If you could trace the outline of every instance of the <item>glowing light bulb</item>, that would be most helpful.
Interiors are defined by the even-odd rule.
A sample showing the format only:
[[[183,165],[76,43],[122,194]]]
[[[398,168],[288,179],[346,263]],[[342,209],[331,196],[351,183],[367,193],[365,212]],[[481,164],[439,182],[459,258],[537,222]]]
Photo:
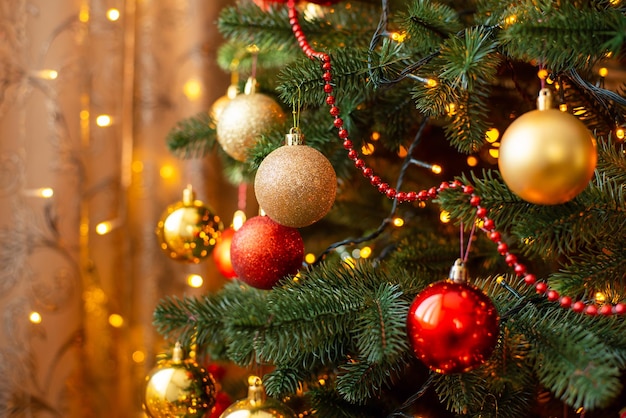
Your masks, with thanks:
[[[499,130],[496,128],[491,128],[486,131],[485,135],[487,142],[492,143],[496,142],[498,139],[500,135]]]
[[[606,77],[608,74],[608,69],[605,67],[603,67],[598,70],[598,75],[599,73],[600,77]]]
[[[111,314],[109,317],[109,323],[112,327],[116,328],[120,328],[124,325],[124,320],[122,316],[118,314]]]
[[[366,246],[360,249],[360,257],[363,258],[368,258],[371,256],[372,252],[372,251],[371,247],[367,246]]]
[[[473,167],[475,167],[478,163],[478,159],[474,156],[471,155],[467,157],[466,161],[468,166]]]
[[[367,143],[363,145],[361,151],[363,155],[372,155],[375,149],[374,145],[370,143]]]
[[[372,141],[378,141],[380,138],[380,133],[378,132],[372,132],[371,137],[370,137]]]
[[[110,8],[106,13],[107,19],[111,21],[117,21],[120,17],[120,12],[118,9],[114,8]]]
[[[311,264],[315,262],[316,258],[315,254],[311,253],[309,253],[305,255],[305,262],[309,264]]]
[[[441,166],[437,164],[433,164],[430,169],[434,174],[441,174],[442,172],[442,168]]]
[[[397,227],[402,227],[404,225],[404,221],[403,219],[399,217],[395,217],[392,222],[393,222],[393,225]]]
[[[620,127],[616,129],[615,134],[616,138],[621,141],[622,140],[625,138],[625,132],[624,128]]]
[[[432,87],[436,87],[438,84],[438,82],[436,80],[432,79],[427,79],[426,82],[426,86],[432,88]]]
[[[111,116],[106,114],[101,114],[103,115],[98,115],[96,118],[96,125],[100,127],[106,127],[111,125],[112,123],[112,118]]]
[[[42,317],[39,312],[33,311],[29,314],[29,319],[31,323],[36,324],[40,324],[42,321]]]
[[[203,284],[204,280],[203,280],[202,276],[201,276],[197,274],[191,274],[187,276],[187,283],[190,287],[195,288],[200,288]]]
[[[448,211],[442,210],[440,213],[440,221],[443,223],[449,223],[451,219],[450,217],[450,213]]]

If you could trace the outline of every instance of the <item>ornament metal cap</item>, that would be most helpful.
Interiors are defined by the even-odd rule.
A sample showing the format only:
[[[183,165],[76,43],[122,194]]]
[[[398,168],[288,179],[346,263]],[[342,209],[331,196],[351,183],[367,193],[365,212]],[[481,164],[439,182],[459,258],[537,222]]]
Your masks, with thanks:
[[[244,89],[244,93],[247,95],[251,95],[256,93],[256,86],[257,82],[255,77],[249,77],[246,82]]]
[[[285,144],[290,146],[293,145],[303,145],[304,143],[304,136],[301,132],[299,128],[295,127],[292,127],[289,133],[285,135]]]
[[[462,261],[459,257],[454,263],[450,270],[449,279],[456,283],[467,283],[469,279],[469,275],[467,269]]]
[[[171,360],[173,364],[179,364],[182,362],[183,358],[183,350],[180,342],[176,342],[174,347],[173,349],[172,356]]]
[[[187,185],[187,186],[183,191],[183,196],[182,201],[185,207],[186,206],[192,206],[194,203],[196,196],[195,192],[192,187],[191,185]]]
[[[544,110],[551,109],[552,107],[552,96],[551,91],[547,88],[542,88],[539,93],[538,95],[537,102],[537,106],[538,110]]]
[[[261,378],[257,376],[249,376],[248,381],[248,401],[253,405],[264,402],[266,398],[266,394]]]

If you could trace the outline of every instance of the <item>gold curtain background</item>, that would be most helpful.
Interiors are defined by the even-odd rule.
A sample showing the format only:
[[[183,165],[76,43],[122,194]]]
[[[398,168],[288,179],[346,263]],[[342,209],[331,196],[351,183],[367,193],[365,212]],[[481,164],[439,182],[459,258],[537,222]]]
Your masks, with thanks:
[[[221,41],[215,25],[218,11],[233,0],[0,0],[0,377],[0,417],[141,417],[141,385],[156,356],[168,348],[152,328],[152,313],[159,300],[166,295],[190,295],[217,289],[224,283],[211,260],[196,266],[183,265],[168,258],[157,246],[154,226],[167,206],[181,199],[184,186],[192,184],[199,197],[228,223],[237,207],[236,191],[221,178],[219,162],[213,155],[197,160],[180,160],[169,154],[164,138],[176,122],[202,111],[226,92],[230,77],[215,66],[216,51]],[[187,274],[198,273],[206,279],[202,288],[194,290],[186,285]],[[96,234],[95,225],[107,221],[113,229],[106,235]],[[101,127],[97,119],[108,114],[111,122]],[[120,18],[108,17],[109,9],[118,9]],[[43,197],[41,188],[53,189],[53,196]]]

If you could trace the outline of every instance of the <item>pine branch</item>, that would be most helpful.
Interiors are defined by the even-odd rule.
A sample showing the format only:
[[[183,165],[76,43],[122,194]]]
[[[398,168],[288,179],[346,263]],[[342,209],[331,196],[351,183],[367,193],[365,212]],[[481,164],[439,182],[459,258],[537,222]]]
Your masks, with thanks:
[[[557,3],[547,0],[519,2],[511,6],[505,17],[514,17],[515,22],[504,26],[500,36],[504,43],[507,54],[512,58],[527,61],[536,60],[554,71],[559,72],[571,69],[582,69],[587,67],[589,63],[605,56],[620,54],[626,39],[626,16],[616,8],[607,3],[604,9],[595,8],[580,2],[568,1]]]
[[[462,30],[462,26],[459,20],[457,12],[453,9],[445,4],[423,0],[418,0],[409,3],[407,12],[403,17],[403,23],[409,36],[408,43],[419,53],[427,54],[438,49],[442,41],[452,36]]]
[[[215,147],[216,141],[216,136],[215,125],[208,113],[209,112],[203,112],[192,117],[179,121],[173,129],[167,135],[166,140],[169,151],[177,157],[186,159],[204,156]]]

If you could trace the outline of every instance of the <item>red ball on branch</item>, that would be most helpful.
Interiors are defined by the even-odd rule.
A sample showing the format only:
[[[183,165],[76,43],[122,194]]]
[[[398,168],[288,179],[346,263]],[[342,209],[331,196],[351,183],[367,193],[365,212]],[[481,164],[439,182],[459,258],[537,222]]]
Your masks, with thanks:
[[[231,243],[231,260],[233,268],[239,279],[253,287],[261,289],[270,289],[283,277],[296,274],[301,266],[304,258],[304,246],[302,238],[298,230],[294,228],[281,225],[266,216],[257,216],[247,220],[240,229],[234,233]]]
[[[497,311],[489,297],[476,287],[466,283],[457,283],[450,281],[442,281],[431,285],[417,295],[410,308],[407,320],[407,333],[416,356],[432,370],[445,374],[465,372],[477,367],[489,358],[496,345],[499,334],[499,317]]]
[[[272,4],[286,4],[289,0],[253,0],[255,4],[265,11],[267,11]],[[324,6],[329,6],[340,2],[342,0],[308,0],[308,2]]]

